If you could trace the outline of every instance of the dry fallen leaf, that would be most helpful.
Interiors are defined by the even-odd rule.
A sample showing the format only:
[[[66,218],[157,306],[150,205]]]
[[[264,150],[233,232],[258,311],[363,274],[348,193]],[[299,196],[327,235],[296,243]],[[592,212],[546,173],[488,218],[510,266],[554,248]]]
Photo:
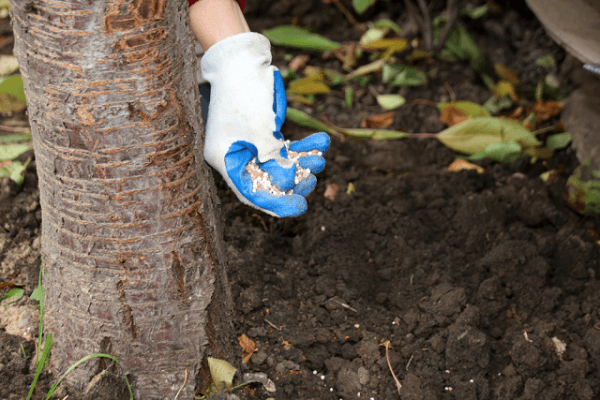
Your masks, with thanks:
[[[361,123],[361,128],[382,128],[380,129],[386,128],[392,125],[394,121],[394,112],[390,112],[386,113],[380,114],[370,116],[363,119]]]
[[[450,164],[447,168],[447,170],[451,172],[455,172],[463,170],[475,170],[480,174],[484,172],[483,168],[466,160],[462,159],[456,159],[455,161]]]
[[[336,196],[340,190],[339,186],[335,184],[327,184],[326,187],[325,194],[324,192],[324,197],[329,200],[334,201]]]
[[[242,334],[238,339],[242,348],[242,354],[243,356],[242,363],[248,363],[254,352],[256,348],[256,345],[254,341],[253,341],[244,334]]]
[[[465,114],[453,106],[450,105],[443,108],[440,114],[439,121],[449,126],[452,126],[457,124],[470,118],[470,117]]]
[[[295,71],[299,71],[298,70],[303,68],[307,64],[310,59],[310,56],[306,55],[297,55],[291,60],[289,64],[289,68]]]
[[[496,63],[494,66],[495,71],[498,76],[514,85],[518,85],[519,83],[519,79],[514,72],[507,67],[501,64]]]
[[[539,101],[535,103],[532,107],[531,111],[536,114],[538,123],[549,119],[561,113],[563,107],[561,103],[551,100],[552,101],[543,102]]]
[[[344,43],[341,47],[333,51],[333,53],[343,64],[343,69],[348,70],[355,66],[357,63],[356,55],[356,51],[357,43]]]

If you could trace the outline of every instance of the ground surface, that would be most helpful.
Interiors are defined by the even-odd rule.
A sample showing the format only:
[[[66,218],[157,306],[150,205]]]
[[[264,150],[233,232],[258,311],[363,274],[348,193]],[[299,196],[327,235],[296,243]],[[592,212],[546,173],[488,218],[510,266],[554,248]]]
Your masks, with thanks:
[[[592,236],[600,230],[599,218],[582,217],[569,209],[563,199],[566,178],[577,165],[572,150],[564,150],[548,161],[549,168],[564,167],[562,176],[546,184],[537,177],[547,168],[526,158],[509,164],[482,162],[485,173],[445,171],[456,155],[433,139],[384,142],[341,140],[334,136],[316,191],[309,198],[309,212],[297,219],[275,220],[238,203],[220,180],[232,289],[236,304],[236,329],[258,343],[258,350],[244,369],[266,373],[275,383],[278,391],[272,395],[256,384],[236,392],[245,399],[323,399],[594,399],[600,395],[600,248]],[[0,190],[0,282],[24,282],[27,295],[38,285],[40,215],[34,163],[30,164],[22,189],[5,179]],[[536,82],[544,73],[532,61],[551,52],[561,61],[565,54],[553,44],[530,14],[511,10],[469,26],[489,59],[509,65],[524,81]],[[435,107],[407,104],[414,99],[449,100],[446,81],[456,93],[457,98],[482,103],[490,95],[467,64],[446,64],[436,61],[425,70],[439,69],[427,86],[400,90],[409,102],[395,112],[395,128],[415,132],[436,132],[442,129]],[[36,348],[21,335],[29,328],[35,334],[35,302],[23,298],[9,328],[0,329],[0,399],[24,399],[34,374],[30,363]],[[256,30],[289,22],[291,15],[335,40],[354,40],[359,36],[333,6],[314,1],[313,8],[302,8],[301,3],[280,1],[269,7],[269,18],[256,16],[259,10],[250,10],[250,25]],[[382,112],[368,93],[349,109],[342,107],[342,97],[334,94],[316,100],[333,124],[355,128],[363,117]],[[111,394],[105,393],[69,393],[69,398],[105,399],[128,398]],[[383,3],[376,11],[400,21],[400,5]],[[307,131],[287,123],[283,133],[294,140],[308,135]],[[389,363],[403,386],[398,395],[382,343],[390,340]],[[33,398],[44,398],[52,381],[44,375]],[[284,55],[303,52],[274,49],[275,65],[285,66]],[[333,201],[324,197],[325,187],[335,184],[341,189]],[[322,61],[314,54],[310,64],[339,67],[338,61]],[[399,91],[374,83],[379,93]],[[345,193],[351,182],[356,191]]]

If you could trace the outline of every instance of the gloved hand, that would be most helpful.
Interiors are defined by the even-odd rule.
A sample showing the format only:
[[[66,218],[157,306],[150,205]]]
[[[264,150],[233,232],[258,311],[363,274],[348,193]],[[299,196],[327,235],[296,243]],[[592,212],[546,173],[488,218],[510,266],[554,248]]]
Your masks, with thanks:
[[[265,36],[255,33],[242,33],[222,40],[209,48],[203,57],[201,63],[203,77],[211,84],[210,101],[207,120],[204,153],[205,160],[222,175],[229,186],[241,201],[271,215],[280,217],[297,216],[305,212],[308,206],[304,197],[316,187],[316,178],[312,174],[299,182],[296,178],[296,163],[288,157],[288,150],[296,152],[310,152],[315,150],[321,154],[303,156],[298,159],[299,166],[316,173],[324,169],[325,161],[322,155],[329,147],[329,137],[323,132],[312,135],[300,141],[286,143],[280,131],[286,113],[287,103],[283,82],[277,68],[271,65],[270,43]],[[287,194],[281,196],[271,194],[277,191],[253,190],[253,180],[245,168],[254,158],[258,167],[267,173],[273,186]]]

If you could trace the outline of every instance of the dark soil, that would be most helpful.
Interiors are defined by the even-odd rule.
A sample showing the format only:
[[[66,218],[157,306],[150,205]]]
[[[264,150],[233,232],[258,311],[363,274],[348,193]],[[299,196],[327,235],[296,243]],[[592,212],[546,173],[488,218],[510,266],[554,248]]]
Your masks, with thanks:
[[[565,180],[578,163],[568,148],[543,164],[526,159],[506,164],[483,162],[485,173],[445,171],[456,155],[433,139],[386,142],[342,140],[333,136],[325,171],[320,174],[318,187],[309,198],[309,212],[296,219],[275,219],[243,206],[219,180],[233,294],[236,301],[236,336],[245,334],[257,343],[258,350],[244,369],[268,374],[278,389],[273,395],[255,383],[235,392],[244,399],[435,399],[592,399],[600,396],[600,247],[592,235],[600,230],[600,218],[580,216],[567,207],[564,200]],[[40,212],[34,162],[21,189],[5,178],[0,191],[0,281],[24,282],[27,295],[37,286]],[[508,8],[481,21],[466,22],[490,61],[507,64],[527,84],[534,87],[546,71],[534,65],[535,59],[551,52],[560,62],[565,56],[528,12]],[[436,132],[442,129],[435,107],[409,104],[413,99],[448,101],[447,82],[459,98],[481,103],[490,96],[475,72],[466,64],[435,63],[420,66],[427,71],[439,69],[426,86],[408,89],[388,88],[377,78],[372,82],[379,93],[399,92],[407,97],[407,104],[396,111],[394,128],[415,132]],[[249,22],[254,31],[289,22],[293,15],[332,39],[349,41],[359,37],[335,7],[315,1],[313,9],[300,6],[303,2],[270,3],[268,18],[258,8],[249,10]],[[33,342],[0,331],[0,399],[24,399],[33,376],[31,359],[35,353]],[[315,109],[293,104],[318,117],[318,105],[335,125],[357,127],[364,116],[383,112],[369,92],[355,101],[352,110],[342,107],[343,96],[333,93],[316,101]],[[388,17],[401,22],[402,2],[382,2],[367,18]],[[85,396],[63,390],[60,398],[124,398],[99,392]],[[282,133],[293,140],[308,135],[307,131],[288,123]],[[538,176],[549,168],[564,168],[561,176],[545,184]],[[43,375],[34,398],[44,398],[52,379]],[[274,64],[285,67],[284,55],[303,52],[274,49]],[[310,64],[341,68],[339,61],[321,59],[314,53]],[[322,196],[328,185],[336,185],[341,189],[333,201]],[[403,386],[399,395],[388,363]],[[385,342],[391,344],[387,360]],[[356,190],[347,195],[350,183]],[[23,344],[27,361],[18,345]]]

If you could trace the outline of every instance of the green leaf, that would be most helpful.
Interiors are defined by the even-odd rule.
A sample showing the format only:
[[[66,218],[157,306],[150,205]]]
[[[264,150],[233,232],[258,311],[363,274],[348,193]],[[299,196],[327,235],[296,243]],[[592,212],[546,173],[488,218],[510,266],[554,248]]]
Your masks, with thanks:
[[[108,354],[100,353],[95,353],[84,357],[73,364],[67,370],[51,388],[45,399],[45,400],[49,400],[56,390],[56,389],[60,383],[66,376],[68,374],[80,365],[80,364],[93,358],[108,358],[116,363],[121,366],[120,362],[114,357]],[[125,378],[126,382],[129,392],[130,396],[130,400],[134,399],[131,387],[126,375]],[[52,335],[48,335],[51,339]],[[46,342],[48,344],[48,338]],[[44,349],[45,352],[46,345]]]
[[[490,117],[489,111],[484,107],[478,104],[467,101],[456,101],[452,102],[441,102],[436,104],[437,108],[441,111],[448,106],[452,106],[460,111],[466,115],[474,118],[479,117]]]
[[[477,19],[485,15],[489,10],[489,6],[487,5],[483,5],[472,10],[465,8],[461,9],[460,14],[464,16],[465,15],[473,19]]]
[[[263,31],[263,34],[275,45],[299,48],[307,50],[320,51],[334,50],[340,47],[340,43],[332,41],[320,35],[312,33],[304,29],[295,26],[285,25]]]
[[[327,133],[336,134],[340,132],[338,132],[327,125],[311,117],[303,111],[291,107],[287,107],[286,118],[290,121],[300,126],[301,126],[318,131],[323,131]]]
[[[8,94],[22,101],[22,102],[26,102],[23,83],[21,75],[13,75],[6,77],[0,77],[0,93]]]
[[[353,0],[353,6],[355,10],[359,15],[362,14],[371,6],[377,1],[375,0]]]
[[[470,62],[471,66],[477,71],[482,71],[486,63],[485,58],[476,42],[470,34],[463,27],[458,27],[459,33],[460,33],[459,40],[459,46],[466,56],[466,57]]]
[[[368,75],[365,75],[361,76],[355,76],[350,79],[357,84],[362,87],[367,87],[371,80],[372,80],[372,76]]]
[[[230,388],[233,383],[233,378],[237,369],[235,368],[225,360],[220,360],[212,357],[208,357],[208,362],[211,375],[214,382],[218,388],[223,388],[223,383],[225,388]]]
[[[34,300],[41,301],[41,295],[43,294],[42,291],[39,286],[35,288],[30,296],[30,299]]]
[[[410,135],[404,132],[380,129],[373,129],[361,128],[355,129],[333,128],[311,117],[302,111],[294,108],[288,107],[286,117],[288,120],[298,125],[318,131],[323,131],[332,134],[336,134],[343,133],[349,136],[361,139],[388,140],[394,140],[408,137]]]
[[[40,359],[36,363],[36,369],[33,381],[32,381],[28,395],[26,400],[30,400],[40,375],[43,369],[44,365],[49,358],[50,350],[52,346],[53,336],[49,333],[46,338],[46,341],[44,345],[42,354]]]
[[[455,27],[450,30],[443,48],[439,55],[444,59],[449,61],[464,60],[469,60],[471,65],[477,71],[482,71],[486,63],[485,58],[476,42],[466,29],[459,27]],[[447,18],[436,18],[434,21],[434,42],[437,42],[438,38],[443,27],[447,21]]]
[[[568,132],[563,133],[556,134],[549,136],[546,140],[546,146],[556,150],[564,148],[568,146],[574,136]]]
[[[329,81],[330,85],[330,86],[334,86],[347,83],[349,81],[348,80],[345,75],[341,73],[334,70],[328,69],[324,69],[325,76],[326,76]]]
[[[468,157],[468,160],[473,161],[488,158],[498,162],[511,162],[523,156],[522,150],[518,143],[513,141],[507,143],[505,142],[490,143],[484,150]]]
[[[409,136],[409,134],[405,132],[389,130],[381,129],[355,128],[357,129],[344,129],[342,133],[352,137],[363,139],[384,140],[393,140],[405,138]]]
[[[5,161],[12,160],[24,153],[30,150],[30,146],[23,144],[16,144],[14,145],[0,145],[0,161]]]
[[[513,106],[513,102],[510,96],[506,95],[499,99],[495,96],[493,96],[484,103],[483,107],[490,112],[493,116],[502,110],[511,108]]]
[[[567,194],[566,199],[568,204],[577,211],[583,214],[600,214],[600,171],[594,170],[592,168],[590,159],[586,161],[576,168],[573,174],[567,179]]]
[[[377,21],[372,25],[376,28],[387,28],[392,30],[393,31],[397,34],[398,34],[402,31],[401,30],[400,26],[396,24],[396,23],[389,19],[381,19]]]
[[[9,299],[13,299],[14,301],[4,305],[8,305],[13,303],[17,301],[21,298],[23,297],[24,290],[21,288],[15,288],[11,289],[6,293],[4,295],[0,300],[0,304],[4,301]]]
[[[30,132],[29,134],[14,135],[4,136],[0,136],[0,143],[15,143],[28,142],[32,140],[32,136]]]
[[[535,65],[544,68],[551,68],[555,66],[556,62],[552,54],[549,54],[540,58],[539,58],[535,61]]]
[[[353,103],[354,94],[354,90],[351,87],[347,87],[345,90],[344,95],[345,93],[345,98],[342,104],[344,106],[347,108],[351,108]]]
[[[546,93],[552,98],[558,101],[562,101],[565,97],[560,91],[560,83],[557,77],[553,74],[548,74],[544,79],[543,83],[544,87],[544,93]]]
[[[426,74],[411,66],[400,64],[387,64],[383,66],[382,77],[384,82],[394,86],[419,86],[425,84],[427,80]]]
[[[518,122],[492,117],[481,117],[466,120],[450,127],[439,133],[437,137],[444,145],[456,151],[468,154],[475,154],[483,151],[492,143],[515,141],[524,148],[532,147],[536,147],[541,144],[530,131],[521,126]]]
[[[10,164],[2,167],[0,167],[0,178],[8,177],[20,186],[23,183],[24,179],[23,173],[26,169],[31,159],[28,159],[25,165],[18,161],[11,162]]]
[[[385,94],[383,95],[377,95],[376,99],[379,105],[383,108],[387,110],[392,110],[397,108],[404,104],[406,101],[404,97],[400,95],[394,94]]]

